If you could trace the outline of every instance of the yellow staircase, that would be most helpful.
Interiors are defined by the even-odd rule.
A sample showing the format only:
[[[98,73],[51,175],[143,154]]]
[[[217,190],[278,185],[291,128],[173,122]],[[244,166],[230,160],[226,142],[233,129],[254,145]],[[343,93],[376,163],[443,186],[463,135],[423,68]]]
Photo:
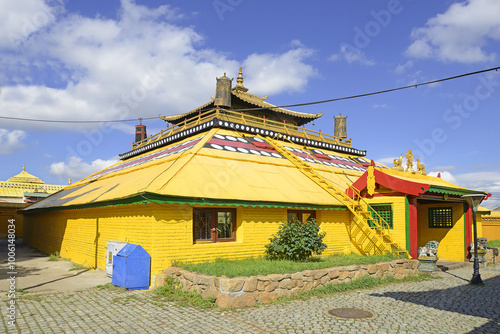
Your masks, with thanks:
[[[367,211],[372,208],[366,202],[360,203],[361,197],[358,191],[349,184],[346,185],[356,194],[353,199],[347,195],[345,191],[337,187],[314,170],[310,165],[281,145],[277,139],[259,137],[269,143],[273,148],[296,166],[301,172],[312,180],[349,209],[353,216],[348,227],[351,240],[360,253],[365,255],[376,254],[383,254],[387,252],[403,253],[408,256],[408,252],[402,249],[392,238],[389,233],[387,222],[377,214],[375,210]],[[374,227],[370,227],[370,221]],[[373,214],[379,217],[372,217]]]

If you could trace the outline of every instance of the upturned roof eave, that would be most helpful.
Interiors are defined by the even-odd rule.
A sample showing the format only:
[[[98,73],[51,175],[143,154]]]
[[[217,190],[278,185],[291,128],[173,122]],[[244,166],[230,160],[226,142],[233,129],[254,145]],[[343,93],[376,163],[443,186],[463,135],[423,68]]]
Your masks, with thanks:
[[[295,117],[309,120],[310,121],[314,120],[322,116],[323,113],[312,114],[308,113],[298,112],[283,108],[279,107],[264,101],[265,98],[261,98],[252,94],[244,92],[240,92],[236,90],[232,90],[231,94],[234,96],[251,105],[255,108],[271,109],[276,112]],[[169,116],[160,115],[160,118],[165,121],[172,123],[175,123],[194,116],[203,109],[213,107],[211,108],[215,108],[214,101],[214,100],[208,102],[197,108],[182,114],[171,115]],[[251,107],[247,109],[253,109]]]

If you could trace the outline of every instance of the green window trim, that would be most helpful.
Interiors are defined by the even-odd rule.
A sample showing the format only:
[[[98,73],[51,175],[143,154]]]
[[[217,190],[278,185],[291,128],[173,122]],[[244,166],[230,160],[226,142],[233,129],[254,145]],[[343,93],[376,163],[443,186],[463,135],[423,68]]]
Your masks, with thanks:
[[[377,220],[380,224],[380,220],[379,216],[389,225],[389,229],[393,229],[393,212],[392,205],[390,204],[373,204],[369,206],[369,211],[372,216],[373,219]],[[368,222],[370,227],[374,228],[376,227],[374,223],[370,220]],[[380,225],[385,225],[386,224],[382,224]],[[377,215],[374,211],[376,211]]]
[[[453,228],[453,216],[452,207],[433,207],[428,209],[428,224],[429,228]]]

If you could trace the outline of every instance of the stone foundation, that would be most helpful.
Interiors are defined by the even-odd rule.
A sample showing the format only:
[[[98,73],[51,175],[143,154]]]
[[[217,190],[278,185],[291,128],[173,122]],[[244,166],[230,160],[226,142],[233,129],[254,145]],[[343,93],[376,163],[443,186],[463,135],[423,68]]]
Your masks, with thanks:
[[[485,260],[486,258],[487,263],[491,263],[496,264],[500,263],[500,255],[499,257],[500,252],[500,248],[488,248],[485,255]],[[474,259],[470,260],[473,261],[473,260]]]
[[[300,291],[306,291],[329,284],[348,282],[364,276],[383,277],[391,276],[400,279],[418,272],[418,260],[401,259],[382,263],[367,265],[355,265],[315,270],[308,270],[291,274],[272,274],[264,276],[238,277],[234,278],[209,276],[191,272],[175,267],[166,268],[163,273],[156,276],[154,280],[156,287],[163,285],[167,276],[171,276],[179,281],[183,289],[196,291],[204,297],[215,297],[218,307],[224,307],[241,308],[259,303],[265,303],[277,300],[280,296],[287,296]]]

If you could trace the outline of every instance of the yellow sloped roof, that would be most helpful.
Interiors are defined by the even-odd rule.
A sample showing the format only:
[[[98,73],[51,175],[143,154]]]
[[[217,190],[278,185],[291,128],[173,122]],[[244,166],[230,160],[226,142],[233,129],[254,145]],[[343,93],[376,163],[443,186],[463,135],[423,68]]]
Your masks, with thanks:
[[[219,157],[195,156],[191,162],[182,169],[176,177],[166,184],[160,181],[161,189],[155,188],[156,184],[152,184],[149,188],[152,192],[159,193],[176,194],[184,196],[255,201],[273,201],[291,203],[307,203],[321,205],[336,205],[341,204],[331,198],[311,180],[304,175],[293,166],[279,166],[250,160],[242,161],[231,160]],[[258,158],[263,159],[273,159],[271,158]]]
[[[337,206],[341,204],[302,172],[292,163],[272,150],[265,151],[254,146],[248,138],[236,132],[215,128],[206,133],[191,137],[177,143],[125,160],[69,186],[54,199],[42,201],[46,207],[82,205],[128,198],[141,194],[145,200],[148,193],[163,196],[209,199],[246,201]],[[343,172],[342,168],[318,163],[310,164],[328,179],[339,172]],[[363,172],[358,170],[346,170],[354,180]],[[301,146],[287,143],[289,149],[301,150]],[[243,145],[242,147],[224,145],[220,138],[224,138],[226,144]],[[174,151],[174,147],[185,149],[181,152]]]
[[[342,204],[305,174],[290,161],[269,146],[259,137],[251,135],[244,135],[230,129],[213,128],[207,132],[191,136],[177,142],[138,155],[120,162],[69,186],[55,195],[32,205],[28,209],[74,206],[86,206],[90,204],[103,205],[107,203],[130,203],[145,200],[176,201],[210,203],[234,203],[238,202],[267,203],[281,203],[291,207],[322,206],[342,206]],[[307,148],[297,144],[281,142],[282,146],[302,159],[307,160],[312,168],[343,192],[367,170],[359,164],[367,160],[323,149]],[[464,189],[439,178],[414,174],[383,168],[383,172],[404,180],[424,183],[445,188]]]

